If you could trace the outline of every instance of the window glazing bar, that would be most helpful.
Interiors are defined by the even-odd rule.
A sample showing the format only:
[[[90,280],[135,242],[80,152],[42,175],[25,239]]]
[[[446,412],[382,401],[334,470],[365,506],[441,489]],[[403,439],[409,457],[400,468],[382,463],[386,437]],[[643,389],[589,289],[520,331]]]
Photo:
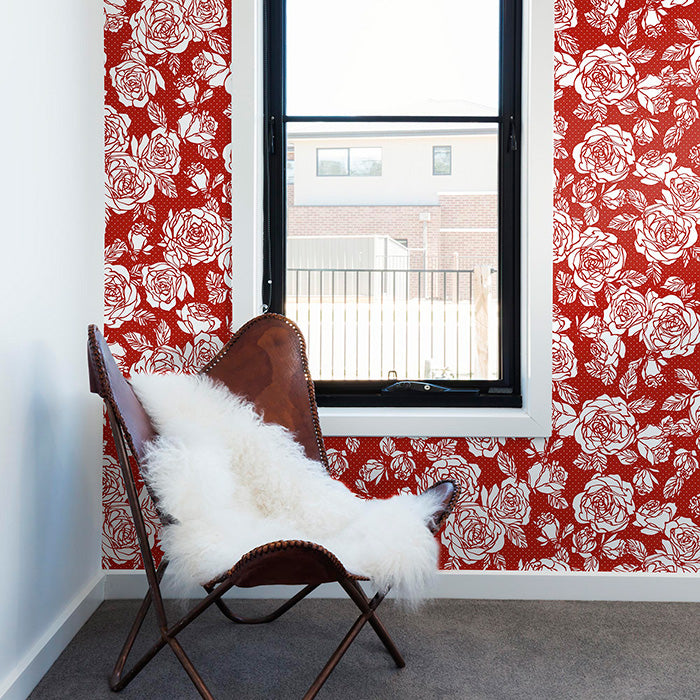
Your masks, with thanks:
[[[283,118],[285,122],[420,122],[455,123],[466,122],[489,123],[499,123],[503,120],[500,115],[486,116],[390,116],[385,115],[379,116],[300,116],[296,115],[292,116],[286,115]]]

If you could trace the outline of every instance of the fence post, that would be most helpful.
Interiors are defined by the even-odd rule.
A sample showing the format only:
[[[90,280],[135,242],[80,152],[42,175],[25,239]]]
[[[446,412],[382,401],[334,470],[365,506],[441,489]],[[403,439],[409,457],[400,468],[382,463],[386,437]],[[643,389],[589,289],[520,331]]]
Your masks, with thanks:
[[[475,377],[480,379],[488,377],[488,341],[489,319],[489,304],[491,269],[489,265],[475,266],[473,295],[474,313],[474,339],[473,350],[475,357]]]

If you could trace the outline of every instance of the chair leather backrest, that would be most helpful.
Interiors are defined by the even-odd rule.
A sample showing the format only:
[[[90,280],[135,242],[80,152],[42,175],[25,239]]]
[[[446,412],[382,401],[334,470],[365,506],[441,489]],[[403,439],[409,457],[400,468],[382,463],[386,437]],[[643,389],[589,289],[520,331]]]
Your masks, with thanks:
[[[133,390],[119,369],[102,334],[95,325],[90,325],[88,331],[88,363],[91,391],[101,396],[114,413],[132,453],[139,461],[143,458],[145,444],[155,437],[155,431],[148,416]]]
[[[304,448],[306,455],[327,465],[327,459],[319,423],[313,384],[309,373],[304,339],[297,326],[287,318],[276,314],[267,314],[253,319],[243,326],[222,349],[201,371],[214,379],[222,382],[231,392],[242,396],[255,405],[265,421],[279,424],[287,428]],[[103,336],[95,325],[90,325],[88,333],[88,360],[91,391],[100,395],[111,408],[120,424],[132,454],[141,462],[145,444],[156,436],[154,427],[132,388],[119,369]]]
[[[327,466],[327,460],[318,419],[313,383],[309,373],[304,339],[298,327],[284,316],[270,313],[254,318],[242,327],[202,371],[212,378],[221,381],[231,392],[242,396],[254,404],[265,421],[279,424],[287,428],[304,448],[308,458],[320,461]]]

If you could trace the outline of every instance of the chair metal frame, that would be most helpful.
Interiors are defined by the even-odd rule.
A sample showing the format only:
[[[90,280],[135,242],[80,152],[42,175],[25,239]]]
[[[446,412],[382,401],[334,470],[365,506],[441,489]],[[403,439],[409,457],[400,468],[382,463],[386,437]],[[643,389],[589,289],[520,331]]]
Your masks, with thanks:
[[[359,610],[360,614],[303,697],[307,700],[314,698],[358,634],[368,622],[398,667],[405,667],[405,661],[376,612],[388,591],[376,593],[370,600],[358,582],[368,579],[348,572],[333,554],[316,543],[297,541],[277,541],[263,545],[247,553],[226,573],[202,586],[207,595],[175,622],[170,622],[164,604],[161,582],[168,565],[166,558],[156,567],[128,453],[139,463],[139,451],[121,412],[109,381],[116,376],[128,386],[116,366],[104,339],[95,326],[90,326],[88,344],[91,390],[101,395],[104,400],[149,587],[119,655],[109,681],[111,690],[119,691],[126,687],[166,645],[171,649],[201,696],[213,700],[213,696],[176,637],[213,603],[232,622],[245,625],[270,623],[296,605],[322,583],[337,582]],[[301,590],[269,614],[254,618],[245,618],[234,613],[221,598],[234,586],[248,587],[279,583],[304,586]],[[126,664],[151,605],[154,605],[159,636],[152,646],[126,671]],[[432,531],[437,532],[451,510],[458,495],[458,485],[447,480],[432,487],[448,486],[444,507],[436,516]],[[300,349],[306,370],[306,356],[300,332],[288,319],[269,314],[252,321],[239,331],[220,353],[228,352],[232,343],[253,323],[265,318],[282,320],[296,330],[302,343]],[[163,524],[171,522],[169,515],[160,512],[156,498],[151,494]],[[319,423],[312,394],[310,393],[315,423]],[[308,570],[308,575],[299,574],[298,565]]]

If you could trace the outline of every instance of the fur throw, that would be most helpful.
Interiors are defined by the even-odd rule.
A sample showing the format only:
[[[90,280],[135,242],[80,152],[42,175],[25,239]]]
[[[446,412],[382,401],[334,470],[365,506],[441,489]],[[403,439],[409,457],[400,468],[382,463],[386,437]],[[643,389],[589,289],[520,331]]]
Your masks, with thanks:
[[[206,377],[181,375],[134,375],[130,381],[160,435],[149,445],[143,474],[158,499],[160,508],[178,521],[164,528],[161,545],[171,563],[170,568],[180,585],[202,584],[230,569],[248,550],[275,540],[300,540],[318,543],[336,555],[349,572],[368,576],[379,591],[393,585],[400,597],[418,600],[437,565],[437,542],[427,526],[439,505],[431,492],[421,496],[401,495],[385,500],[363,500],[329,475],[321,463],[308,459],[290,433],[280,426],[264,423],[252,405]]]

